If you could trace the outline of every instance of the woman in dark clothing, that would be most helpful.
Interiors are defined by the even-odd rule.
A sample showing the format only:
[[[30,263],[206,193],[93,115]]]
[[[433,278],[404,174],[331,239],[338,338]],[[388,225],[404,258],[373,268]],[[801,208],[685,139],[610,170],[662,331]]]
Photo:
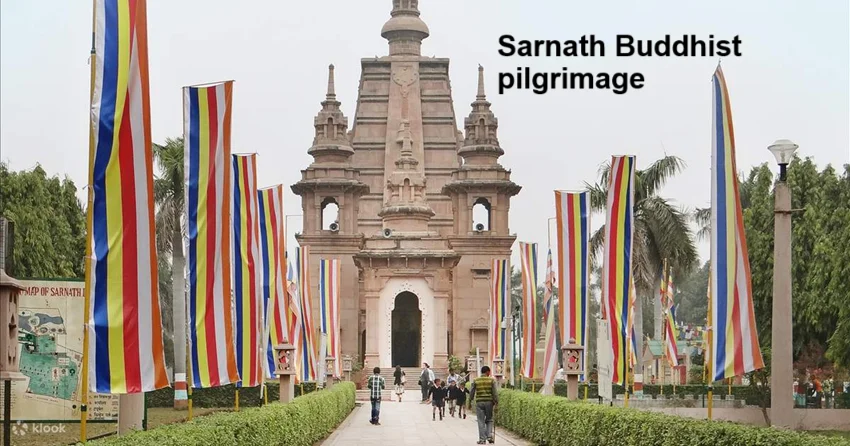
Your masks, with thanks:
[[[394,372],[394,380],[395,392],[398,398],[398,401],[401,402],[404,391],[404,387],[406,379],[405,377],[405,373],[398,364]]]

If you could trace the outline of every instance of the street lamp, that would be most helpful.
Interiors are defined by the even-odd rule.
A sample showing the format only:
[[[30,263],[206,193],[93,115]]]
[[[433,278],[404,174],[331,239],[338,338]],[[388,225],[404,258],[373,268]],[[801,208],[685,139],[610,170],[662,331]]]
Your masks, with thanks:
[[[776,159],[777,163],[780,167],[780,171],[779,182],[785,182],[786,180],[787,167],[798,147],[798,145],[786,139],[781,139],[774,142],[768,149],[772,153]]]
[[[772,327],[771,384],[772,425],[793,428],[794,423],[788,418],[793,412],[793,405],[788,390],[793,386],[792,371],[792,316],[791,245],[792,229],[791,222],[792,204],[790,187],[787,182],[787,167],[798,146],[790,140],[778,140],[768,147],[780,167],[780,175],[775,185],[774,250]]]

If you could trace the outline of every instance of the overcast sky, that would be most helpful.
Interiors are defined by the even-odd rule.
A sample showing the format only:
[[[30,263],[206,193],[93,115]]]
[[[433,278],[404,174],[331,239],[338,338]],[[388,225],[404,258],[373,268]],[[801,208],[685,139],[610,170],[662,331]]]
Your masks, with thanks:
[[[597,168],[613,154],[635,154],[640,169],[666,153],[683,158],[688,170],[667,185],[662,194],[688,209],[710,204],[711,80],[718,58],[617,58],[612,55],[615,34],[631,34],[642,40],[687,34],[728,39],[740,35],[743,57],[724,59],[722,63],[730,91],[740,171],[773,159],[766,147],[777,138],[789,138],[800,145],[799,155],[813,157],[820,167],[850,162],[850,80],[847,0],[686,2],[671,0],[572,2],[545,0],[420,0],[420,10],[432,33],[422,46],[423,55],[451,58],[452,95],[459,122],[468,114],[475,95],[478,63],[485,67],[488,98],[500,124],[500,142],[506,153],[500,160],[523,190],[511,203],[511,229],[520,240],[541,243],[541,257],[547,240],[547,218],[554,216],[553,189],[577,189],[596,179]],[[360,70],[360,58],[387,55],[387,44],[379,32],[391,9],[391,0],[256,1],[194,0],[168,1],[148,0],[148,13],[153,141],[182,135],[181,86],[234,78],[233,152],[259,152],[259,185],[294,184],[311,159],[306,152],[313,139],[313,119],[324,97],[328,63],[336,65],[336,91],[345,114],[353,121]],[[30,169],[39,163],[51,174],[68,174],[80,188],[87,174],[89,68],[87,62],[91,41],[91,2],[80,0],[3,0],[0,7],[0,158],[15,170]],[[522,65],[537,71],[643,72],[646,87],[621,96],[605,90],[557,90],[541,96],[524,89],[497,95],[498,72],[513,72]],[[606,58],[509,58],[498,55],[500,35],[511,34],[517,39],[576,39],[592,33],[608,45]],[[287,189],[286,214],[300,214],[300,200]],[[300,218],[288,219],[290,236],[300,229]],[[709,247],[701,242],[700,255],[706,260]],[[605,216],[594,215],[596,227]]]

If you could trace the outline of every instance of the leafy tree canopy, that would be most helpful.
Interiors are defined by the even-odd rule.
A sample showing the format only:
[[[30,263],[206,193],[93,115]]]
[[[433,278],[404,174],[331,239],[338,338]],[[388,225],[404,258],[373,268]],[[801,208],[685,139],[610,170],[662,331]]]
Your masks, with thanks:
[[[11,172],[7,164],[0,162],[0,214],[15,222],[15,239],[9,272],[17,278],[80,278],[84,277],[85,233],[85,215],[82,205],[77,197],[77,188],[69,178],[50,177],[40,165],[29,171]]]

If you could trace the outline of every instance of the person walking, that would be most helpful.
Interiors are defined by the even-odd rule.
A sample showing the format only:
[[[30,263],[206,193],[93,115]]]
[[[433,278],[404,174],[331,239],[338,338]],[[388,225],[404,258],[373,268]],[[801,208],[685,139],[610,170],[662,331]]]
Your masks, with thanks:
[[[401,402],[404,391],[404,387],[406,382],[405,372],[401,369],[400,365],[397,365],[394,374],[394,380],[395,392],[398,398],[398,401]]]
[[[494,408],[498,403],[498,384],[496,380],[491,377],[491,371],[489,366],[483,366],[481,370],[481,376],[473,380],[470,392],[470,399],[475,401],[479,436],[477,444],[494,443],[495,439],[493,413]]]
[[[376,366],[373,370],[373,375],[368,378],[367,385],[370,391],[371,413],[370,423],[374,425],[380,425],[379,419],[382,393],[385,388],[385,380],[380,374],[380,368]]]
[[[419,384],[421,389],[422,397],[421,401],[423,404],[427,403],[429,390],[434,382],[435,378],[434,374],[430,367],[428,363],[423,363],[424,367],[420,375]]]
[[[432,404],[432,420],[436,422],[436,416],[439,412],[439,417],[442,422],[445,412],[445,400],[448,394],[448,390],[445,386],[445,383],[439,379],[435,379],[434,384],[430,387],[428,395]]]

